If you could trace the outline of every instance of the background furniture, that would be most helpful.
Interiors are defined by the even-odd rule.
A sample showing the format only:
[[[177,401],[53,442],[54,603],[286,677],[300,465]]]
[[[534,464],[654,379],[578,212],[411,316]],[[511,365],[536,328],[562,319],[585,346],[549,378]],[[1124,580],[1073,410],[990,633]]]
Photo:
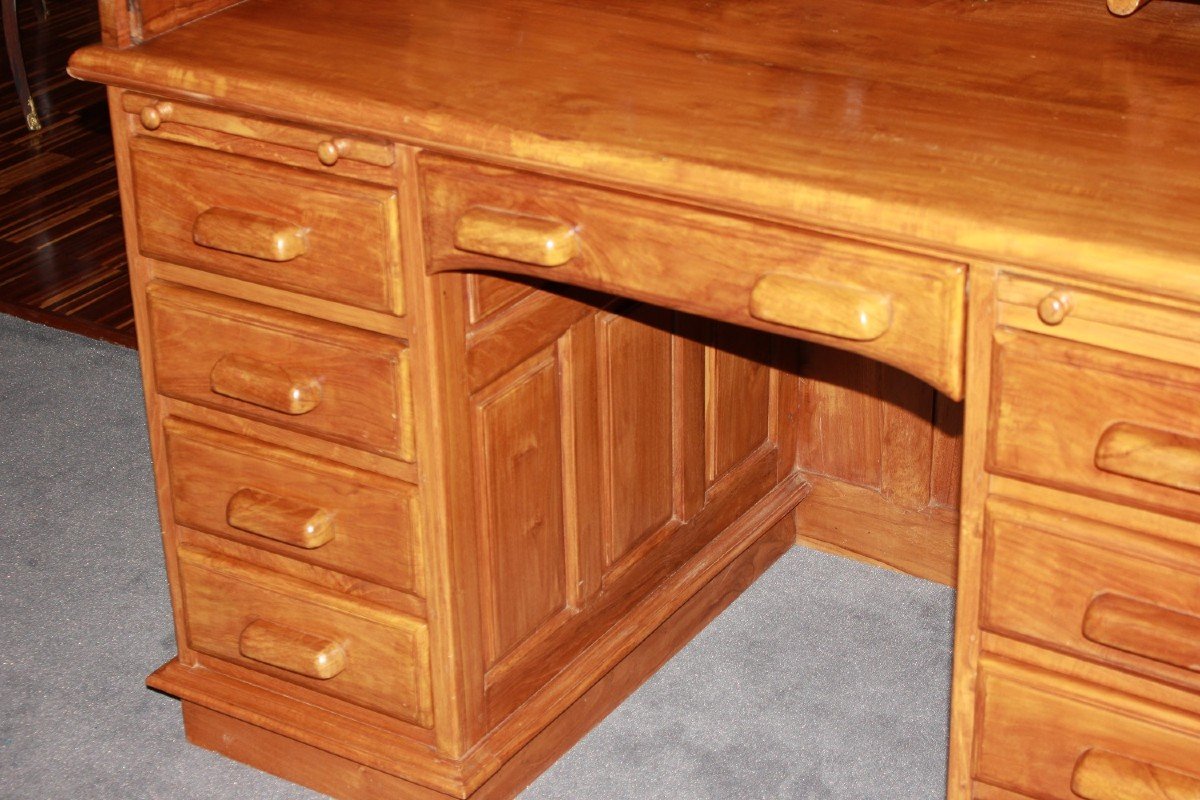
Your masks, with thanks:
[[[40,130],[41,124],[31,96],[21,48],[19,27],[17,17],[16,0],[5,0],[0,5],[4,31],[6,51],[18,98],[27,127],[32,131]],[[44,19],[49,12],[45,0],[39,0],[36,6],[39,20]]]
[[[178,13],[147,5],[108,17],[107,44],[75,55],[72,73],[109,84],[180,653],[151,683],[181,697],[193,741],[338,796],[509,797],[677,648],[794,540],[890,565],[959,586],[949,797],[1135,797],[1165,785],[1184,798],[1200,790],[1200,706],[1195,689],[1198,400],[1200,151],[1191,133],[1200,21],[1193,6],[1155,3],[1123,22],[1088,0],[998,4],[896,2],[675,4],[422,3],[253,0],[172,31]]]

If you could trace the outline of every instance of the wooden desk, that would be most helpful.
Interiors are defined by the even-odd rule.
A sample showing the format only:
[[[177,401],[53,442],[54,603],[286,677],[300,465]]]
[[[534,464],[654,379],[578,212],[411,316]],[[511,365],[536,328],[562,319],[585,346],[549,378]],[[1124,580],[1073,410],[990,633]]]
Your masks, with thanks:
[[[326,792],[349,797],[508,797],[532,780],[796,540],[959,586],[948,798],[1200,797],[1200,200],[1198,8],[1162,0],[1119,20],[1097,0],[874,2],[373,2],[369,0],[211,0],[185,7],[145,0],[132,12],[105,4],[105,44],[75,54],[72,74],[109,83],[179,653],[150,683],[181,697],[191,740]]]

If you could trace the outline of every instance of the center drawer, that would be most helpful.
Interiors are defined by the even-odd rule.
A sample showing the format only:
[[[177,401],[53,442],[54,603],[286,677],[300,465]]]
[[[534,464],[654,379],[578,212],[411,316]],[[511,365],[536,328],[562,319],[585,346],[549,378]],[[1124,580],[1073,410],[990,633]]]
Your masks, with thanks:
[[[188,644],[196,650],[368,708],[428,727],[432,723],[428,632],[424,623],[392,610],[349,597],[199,548],[184,547],[178,552]]]
[[[414,447],[407,347],[397,340],[296,314],[175,286],[153,285],[148,289],[149,322],[153,338],[152,357],[157,388],[163,395],[269,422],[278,426],[361,447],[412,461]]]
[[[864,354],[914,374],[956,400],[962,397],[966,267],[961,264],[825,235],[535,175],[422,154],[420,164],[425,206],[428,269],[513,272],[605,291]]]

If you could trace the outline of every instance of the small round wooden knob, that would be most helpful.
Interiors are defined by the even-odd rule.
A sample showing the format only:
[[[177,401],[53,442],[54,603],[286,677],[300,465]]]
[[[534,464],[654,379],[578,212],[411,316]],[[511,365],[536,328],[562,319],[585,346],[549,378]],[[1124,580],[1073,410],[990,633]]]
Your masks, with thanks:
[[[349,149],[349,142],[344,139],[322,140],[317,146],[316,151],[318,159],[325,166],[334,166],[342,156],[346,155]]]
[[[173,109],[172,105],[167,102],[160,101],[143,107],[139,114],[141,123],[146,130],[155,130],[159,128],[164,121],[168,119]]]
[[[1060,325],[1073,310],[1073,301],[1069,292],[1056,289],[1044,297],[1038,304],[1037,313],[1042,322],[1048,325]]]

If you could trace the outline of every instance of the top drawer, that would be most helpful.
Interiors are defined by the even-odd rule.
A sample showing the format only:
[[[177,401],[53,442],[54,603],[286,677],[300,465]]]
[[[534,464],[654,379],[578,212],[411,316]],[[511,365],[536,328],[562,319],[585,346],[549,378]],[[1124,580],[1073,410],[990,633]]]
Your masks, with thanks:
[[[1192,519],[1200,519],[1200,370],[1019,332],[1000,330],[996,335],[990,432],[989,468],[993,471]]]
[[[131,144],[139,251],[146,256],[197,267],[238,278],[374,310],[403,313],[396,191],[348,180],[314,175],[297,169],[141,137]]]
[[[490,270],[532,275],[615,293],[868,355],[916,375],[954,399],[961,399],[966,269],[963,265],[784,227],[701,211],[690,207],[603,190],[541,176],[422,155],[421,178],[424,191],[429,271]]]
[[[1149,302],[1068,284],[1048,282],[1037,278],[1007,274],[1001,276],[997,284],[998,318],[1001,325],[1095,345],[1128,353],[1200,368],[1200,312],[1194,307]]]

